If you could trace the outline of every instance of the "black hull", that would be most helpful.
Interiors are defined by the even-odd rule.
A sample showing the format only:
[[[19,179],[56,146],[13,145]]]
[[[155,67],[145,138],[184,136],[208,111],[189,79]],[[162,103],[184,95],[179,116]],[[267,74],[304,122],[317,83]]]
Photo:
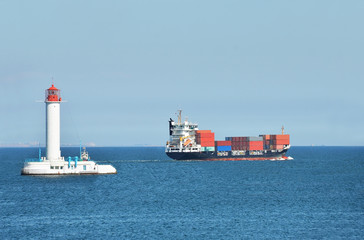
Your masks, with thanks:
[[[167,155],[171,158],[175,160],[204,160],[208,161],[221,160],[232,160],[230,161],[239,160],[270,160],[285,157],[285,153],[286,153],[288,149],[286,149],[280,152],[275,152],[267,151],[267,153],[263,153],[263,155],[249,155],[249,152],[246,153],[246,155],[240,155],[234,156],[233,157],[232,152],[228,152],[227,156],[218,156],[217,152],[166,152]]]

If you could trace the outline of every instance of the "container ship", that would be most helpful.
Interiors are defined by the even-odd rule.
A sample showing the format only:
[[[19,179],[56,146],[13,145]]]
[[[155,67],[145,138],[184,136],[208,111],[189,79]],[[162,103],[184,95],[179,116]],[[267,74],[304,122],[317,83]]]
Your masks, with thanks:
[[[188,120],[182,121],[182,110],[178,110],[178,120],[176,123],[171,117],[169,121],[169,131],[170,139],[167,141],[165,151],[170,158],[177,160],[262,160],[283,160],[292,159],[291,157],[287,157],[286,153],[290,147],[290,135],[284,133],[284,127],[282,126],[282,134],[270,134],[254,136],[225,137],[225,140],[215,140],[215,133],[210,130],[198,130],[198,124],[189,122]]]

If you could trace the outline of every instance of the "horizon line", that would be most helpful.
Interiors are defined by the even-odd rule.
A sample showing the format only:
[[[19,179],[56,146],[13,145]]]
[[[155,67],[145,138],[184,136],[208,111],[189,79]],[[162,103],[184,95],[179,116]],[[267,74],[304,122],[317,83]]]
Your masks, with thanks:
[[[164,147],[166,146],[158,145],[113,145],[115,146],[111,145],[89,146],[86,145],[81,147],[93,148],[112,147]],[[364,147],[364,145],[291,145],[291,147]],[[0,145],[0,148],[38,148],[40,147],[39,146],[23,145]],[[79,148],[81,146],[77,145],[63,145],[65,146],[61,146],[61,148],[71,148],[75,147]],[[46,148],[46,146],[42,146],[39,148],[45,148]]]

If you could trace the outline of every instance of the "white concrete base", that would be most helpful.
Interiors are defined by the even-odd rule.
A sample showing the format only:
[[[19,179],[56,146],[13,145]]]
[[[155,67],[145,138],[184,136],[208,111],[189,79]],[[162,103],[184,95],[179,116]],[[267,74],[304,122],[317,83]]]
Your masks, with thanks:
[[[77,161],[77,168],[74,161],[71,162],[70,167],[68,161],[54,161],[44,160],[37,162],[25,162],[24,167],[21,171],[21,175],[66,175],[97,174],[116,174],[117,172],[115,168],[111,165],[99,165],[92,161]]]

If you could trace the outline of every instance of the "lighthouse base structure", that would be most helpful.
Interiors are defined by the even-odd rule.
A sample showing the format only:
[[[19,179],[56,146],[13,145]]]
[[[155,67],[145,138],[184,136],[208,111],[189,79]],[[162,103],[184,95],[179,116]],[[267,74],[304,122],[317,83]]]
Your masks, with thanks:
[[[44,158],[39,159],[33,159],[28,161],[24,163],[24,167],[21,171],[21,175],[69,175],[98,174],[116,174],[117,172],[115,168],[111,165],[100,165],[92,161],[69,161],[61,160],[55,161],[47,160]]]

